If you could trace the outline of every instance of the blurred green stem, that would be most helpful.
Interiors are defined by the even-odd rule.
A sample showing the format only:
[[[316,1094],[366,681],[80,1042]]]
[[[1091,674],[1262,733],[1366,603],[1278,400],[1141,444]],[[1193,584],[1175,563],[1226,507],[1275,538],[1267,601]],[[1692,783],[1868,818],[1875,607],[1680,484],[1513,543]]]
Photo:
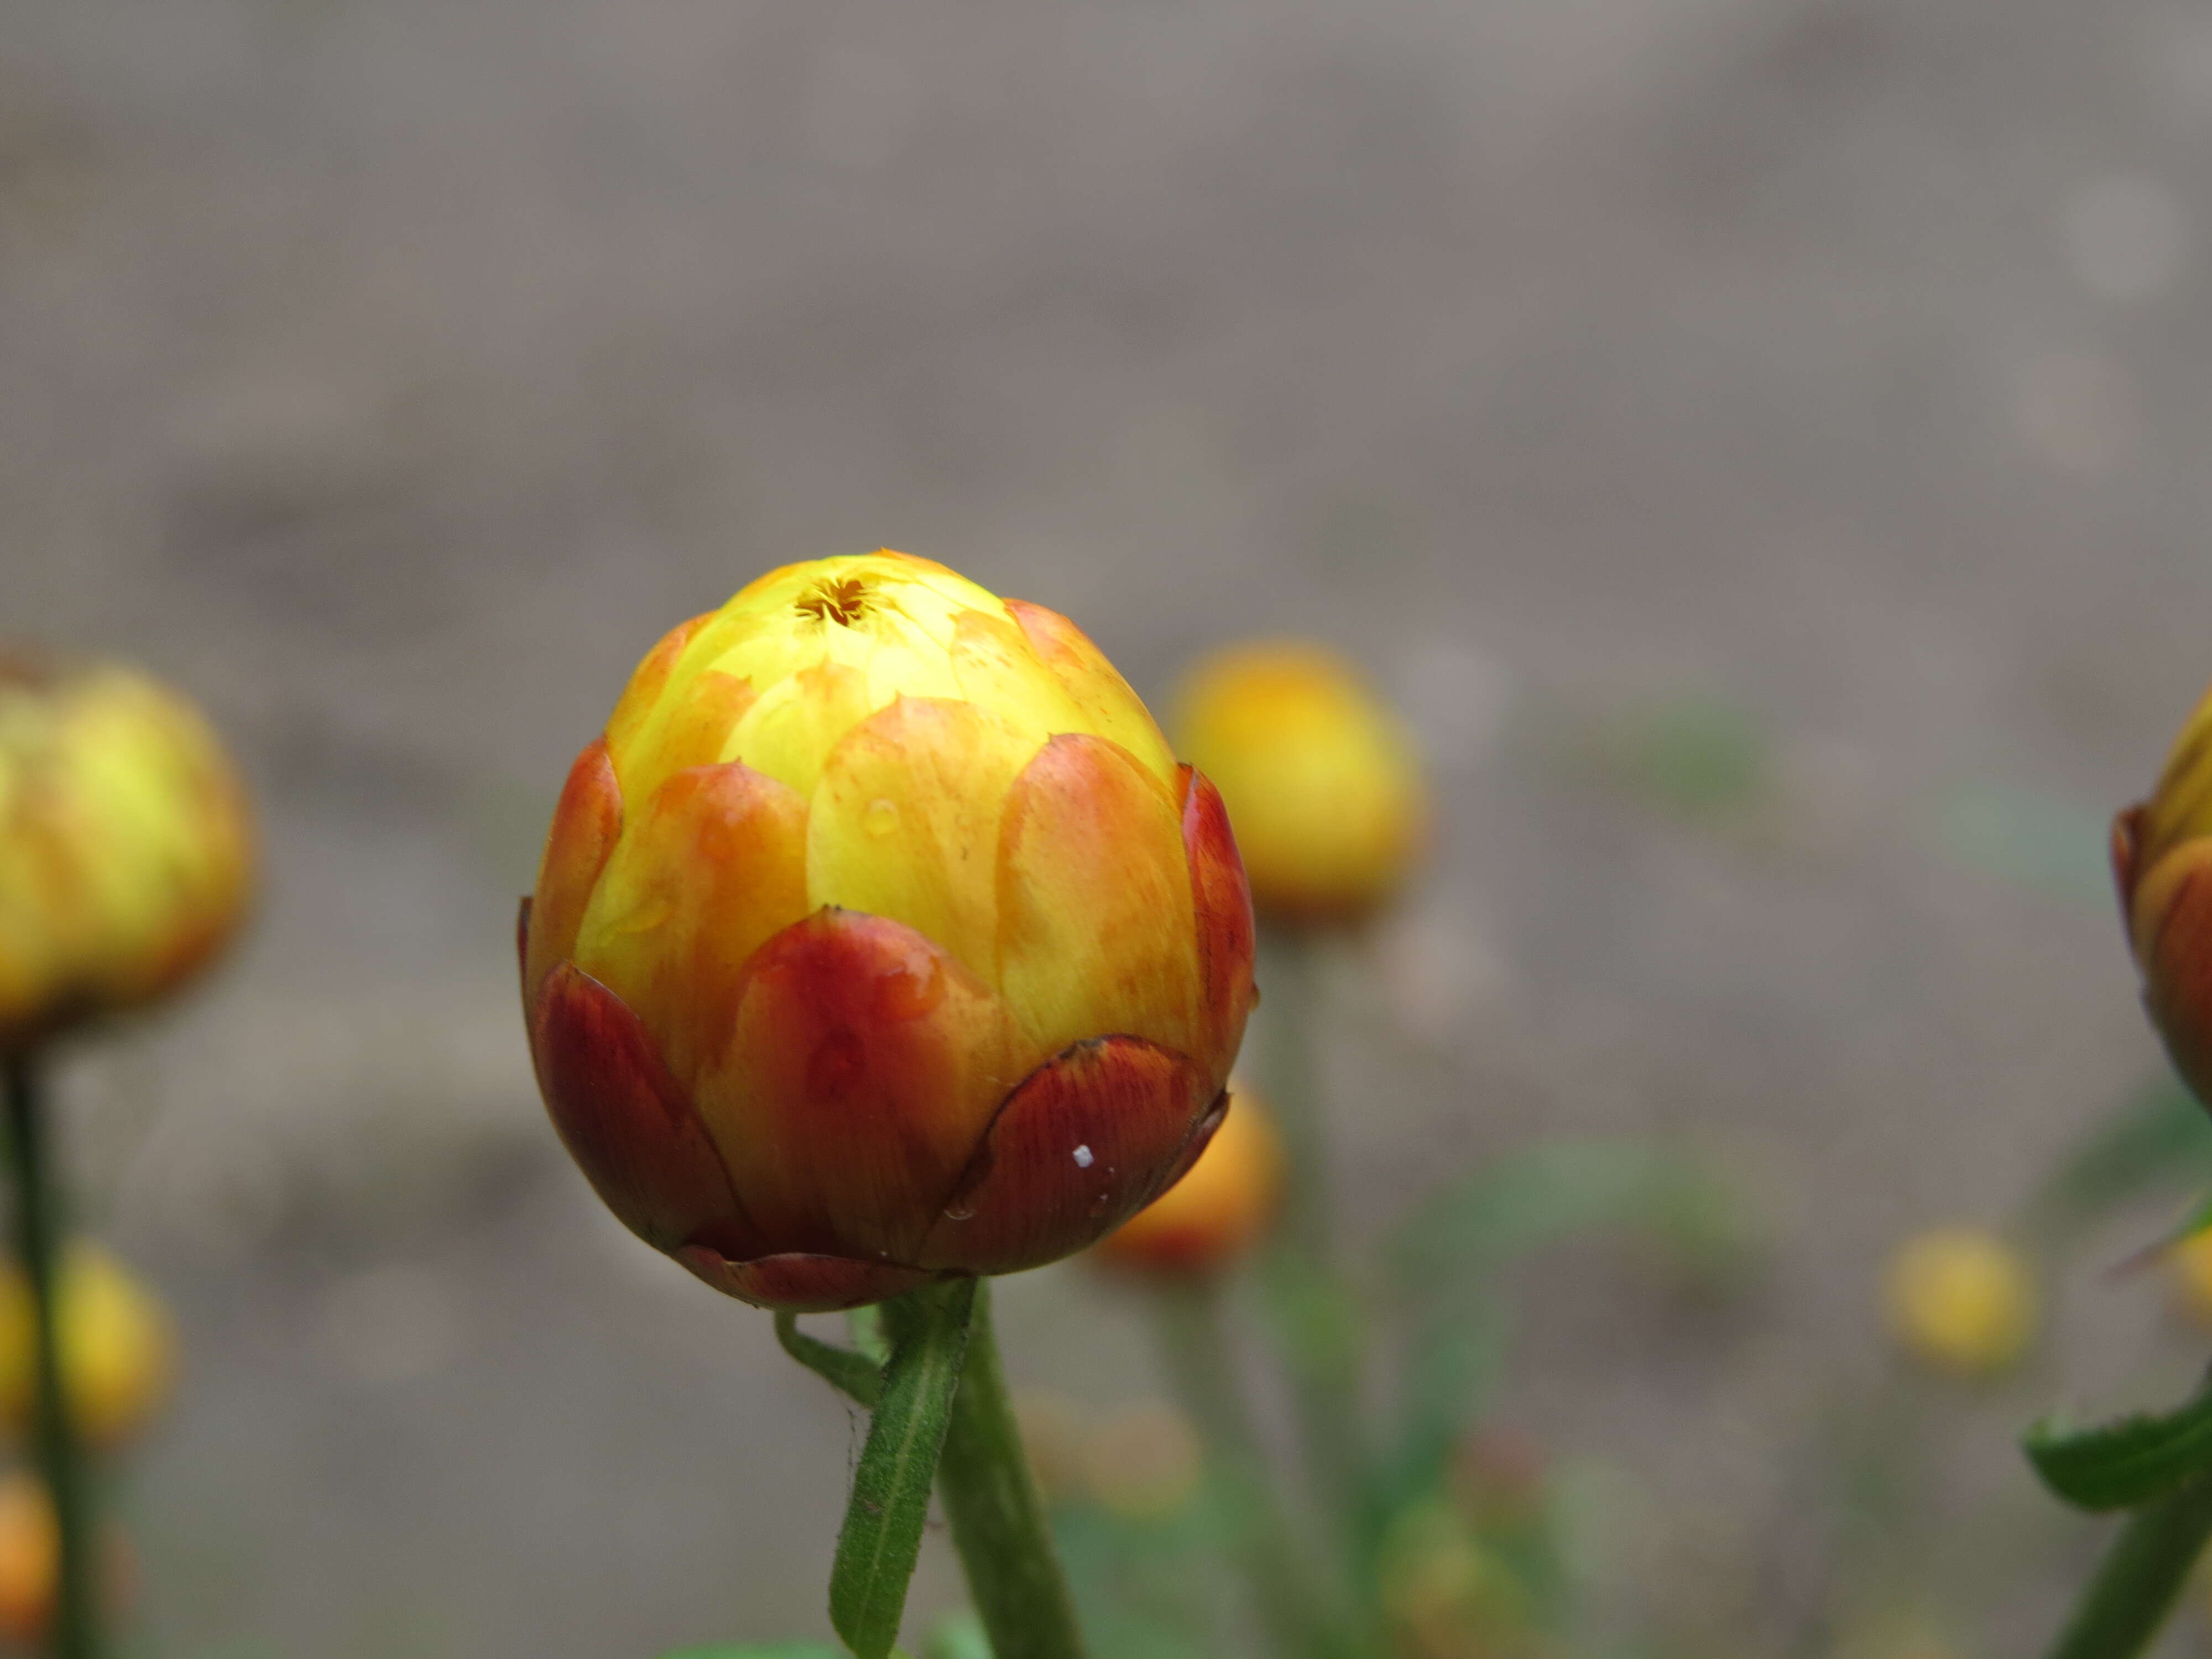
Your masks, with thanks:
[[[1267,1039],[1263,1057],[1263,1088],[1285,1143],[1288,1164],[1285,1200],[1280,1237],[1284,1247],[1314,1262],[1326,1261],[1331,1255],[1333,1225],[1326,1126],[1321,1103],[1320,1049],[1314,1024],[1321,1000],[1322,952],[1314,940],[1302,933],[1273,932],[1267,936],[1263,964]]]
[[[97,1621],[94,1523],[83,1449],[72,1425],[59,1360],[58,1287],[63,1231],[41,1076],[35,1055],[15,1052],[4,1060],[7,1126],[15,1191],[15,1249],[32,1295],[34,1319],[36,1383],[36,1456],[51,1492],[58,1534],[58,1581],[50,1649],[60,1659],[96,1659],[102,1650]]]
[[[1314,1659],[1343,1659],[1361,1650],[1333,1603],[1328,1583],[1296,1537],[1237,1378],[1235,1360],[1226,1340],[1218,1287],[1204,1280],[1162,1286],[1150,1297],[1164,1361],[1177,1398],[1200,1432],[1209,1486],[1229,1528],[1271,1643],[1279,1653]]]
[[[1016,1424],[993,1328],[988,1279],[977,1281],[963,1369],[937,1474],[938,1490],[979,1616],[988,1635],[994,1659],[1082,1659],[1084,1649],[1072,1601]]]
[[[2049,1653],[2048,1659],[2130,1659],[2146,1650],[2154,1638],[2212,1533],[2212,1478],[2203,1478],[2130,1515]]]
[[[1322,1074],[1322,948],[1309,933],[1278,932],[1267,936],[1264,962],[1267,1027],[1262,1086],[1285,1143],[1288,1167],[1284,1217],[1263,1277],[1273,1325],[1285,1359],[1307,1463],[1315,1482],[1348,1536],[1356,1534],[1366,1494],[1365,1456],[1360,1432],[1362,1340],[1357,1302],[1342,1281],[1333,1261],[1334,1222]]]

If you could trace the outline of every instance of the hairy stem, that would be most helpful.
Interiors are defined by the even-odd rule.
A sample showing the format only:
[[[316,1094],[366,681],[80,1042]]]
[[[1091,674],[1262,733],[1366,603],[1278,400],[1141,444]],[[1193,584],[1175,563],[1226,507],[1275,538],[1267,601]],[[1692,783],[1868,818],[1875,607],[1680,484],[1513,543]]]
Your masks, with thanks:
[[[977,1612],[989,1638],[994,1659],[1082,1659],[1085,1651],[1066,1580],[1048,1526],[1042,1500],[1020,1441],[993,1328],[987,1280],[977,1283],[963,1370],[938,1471],[938,1489]]]

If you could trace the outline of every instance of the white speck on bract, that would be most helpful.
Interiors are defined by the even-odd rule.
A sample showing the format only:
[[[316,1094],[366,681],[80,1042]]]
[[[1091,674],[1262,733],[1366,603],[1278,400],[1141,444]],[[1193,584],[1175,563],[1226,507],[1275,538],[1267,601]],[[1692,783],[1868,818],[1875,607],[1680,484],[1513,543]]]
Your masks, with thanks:
[[[1080,1168],[1088,1169],[1093,1162],[1093,1155],[1087,1145],[1079,1145],[1075,1148],[1073,1155],[1075,1164]]]

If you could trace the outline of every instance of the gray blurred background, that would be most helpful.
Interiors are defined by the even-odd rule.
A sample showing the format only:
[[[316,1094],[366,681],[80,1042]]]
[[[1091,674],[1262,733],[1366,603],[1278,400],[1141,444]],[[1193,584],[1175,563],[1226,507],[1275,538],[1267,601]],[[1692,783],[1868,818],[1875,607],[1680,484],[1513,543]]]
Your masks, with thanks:
[[[149,1650],[175,1659],[641,1656],[718,1635],[815,1634],[854,1424],[773,1347],[767,1317],[722,1301],[620,1232],[559,1152],[532,1093],[515,1004],[510,927],[559,778],[652,640],[775,562],[889,543],[1073,614],[1156,703],[1210,641],[1288,630],[1337,639],[1411,712],[1437,768],[1443,836],[1418,903],[1341,959],[1332,1050],[1352,1230],[1366,1235],[1453,1162],[1553,1130],[1665,1129],[1711,1147],[1759,1196],[1774,1256],[1747,1304],[1687,1318],[1617,1249],[1571,1252],[1535,1274],[1509,1414],[1583,1472],[1610,1594],[1707,1658],[1790,1651],[1834,1542],[1807,1485],[1836,1402],[1891,1388],[1873,1285],[1893,1239],[1940,1218],[2000,1218],[2087,1119],[2158,1064],[2103,883],[2103,818],[2142,789],[2211,667],[2212,6],[2020,0],[18,0],[0,27],[0,618],[8,632],[141,656],[206,702],[247,761],[266,813],[268,889],[252,942],[198,1005],[70,1069],[70,1131],[94,1220],[178,1306],[189,1346],[184,1397],[129,1480]],[[2084,1272],[2039,1372],[1991,1401],[1927,1401],[1935,1536],[1998,1540],[1936,1588],[1964,1651],[2017,1652],[2044,1630],[2096,1532],[2037,1497],[2010,1446],[2019,1425],[2058,1397],[2158,1398],[2193,1362],[2151,1287]],[[1068,1267],[1007,1285],[1001,1315],[1018,1374],[1103,1408],[1159,1392],[1131,1310]],[[1676,740],[1720,761],[1712,789],[1635,757]],[[916,1606],[957,1595],[933,1541]]]

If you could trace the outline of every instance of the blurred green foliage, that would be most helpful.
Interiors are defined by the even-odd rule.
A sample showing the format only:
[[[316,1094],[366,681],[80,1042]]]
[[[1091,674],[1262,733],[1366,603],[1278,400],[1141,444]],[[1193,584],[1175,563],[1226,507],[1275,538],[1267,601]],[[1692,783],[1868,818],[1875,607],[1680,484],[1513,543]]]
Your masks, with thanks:
[[[1724,697],[1704,692],[1662,697],[1632,711],[1615,716],[1569,740],[1569,751],[1601,778],[1659,811],[1683,819],[1707,822],[1746,815],[1764,805],[1773,792],[1777,772],[1772,740],[1764,723],[1751,711]]]
[[[1938,843],[1956,860],[1978,872],[2049,896],[2094,902],[2111,902],[2112,881],[2107,864],[2108,815],[2050,792],[1987,780],[1954,782],[1935,802],[1933,828]]]
[[[2099,1120],[2065,1157],[2030,1200],[2026,1216],[2032,1231],[2051,1240],[2062,1239],[2087,1230],[2145,1197],[2212,1183],[2212,1118],[2175,1076],[2167,1073],[2141,1085],[2113,1111]]]
[[[2212,1470],[2212,1389],[2206,1389],[2183,1407],[2168,1413],[2140,1413],[2088,1430],[2075,1431],[2062,1416],[2046,1419],[2032,1426],[2023,1442],[2027,1455],[2052,1493],[2077,1507],[2096,1511],[2134,1507],[2153,1501]]]

